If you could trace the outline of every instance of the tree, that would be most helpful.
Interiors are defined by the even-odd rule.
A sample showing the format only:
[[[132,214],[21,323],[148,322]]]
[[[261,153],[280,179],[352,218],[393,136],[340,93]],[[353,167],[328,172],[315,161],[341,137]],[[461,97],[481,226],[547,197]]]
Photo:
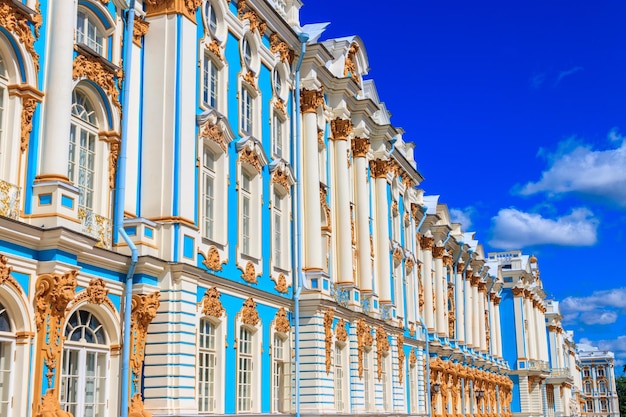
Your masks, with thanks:
[[[621,374],[616,380],[616,387],[617,393],[619,400],[619,408],[621,416],[626,416],[626,376]]]

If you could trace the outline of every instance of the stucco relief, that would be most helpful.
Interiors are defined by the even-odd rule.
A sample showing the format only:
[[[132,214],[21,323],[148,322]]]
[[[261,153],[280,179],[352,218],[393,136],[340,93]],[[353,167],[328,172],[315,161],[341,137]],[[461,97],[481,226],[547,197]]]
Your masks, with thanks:
[[[212,287],[207,289],[203,297],[202,302],[202,312],[204,316],[210,317],[221,318],[225,311],[222,305],[220,298],[221,295],[219,291],[216,287]]]
[[[8,266],[8,259],[5,255],[0,255],[0,286],[6,284],[10,285],[19,292],[22,292],[21,288],[19,284],[11,275],[12,267]]]
[[[332,353],[332,338],[333,334],[332,329],[332,325],[334,317],[334,309],[328,309],[324,315],[323,322],[324,326],[325,340],[325,363],[326,373],[329,374],[330,372]]]
[[[288,292],[288,287],[286,277],[281,273],[276,280],[276,284],[274,288],[277,292],[282,293],[284,294]]]
[[[200,135],[199,135],[201,139],[206,139],[210,140],[220,146],[220,147],[225,153],[227,150],[227,143],[226,138],[221,128],[217,125],[207,121],[200,127]]]
[[[149,23],[144,19],[136,15],[134,19],[133,34],[133,43],[138,46],[142,47],[141,39],[147,34],[149,27]]]
[[[274,319],[274,325],[275,331],[283,333],[289,333],[290,329],[290,324],[289,320],[287,316],[287,312],[283,306],[277,312]]]
[[[364,378],[363,377],[363,355],[366,348],[370,348],[373,344],[373,339],[370,326],[361,318],[357,323],[356,329],[357,331],[358,360],[358,374],[360,379]]]
[[[404,367],[405,353],[403,348],[404,344],[404,336],[401,334],[397,336],[398,361],[398,371],[399,381],[401,385],[403,383],[404,371]]]
[[[83,55],[79,55],[74,59],[72,76],[74,80],[84,77],[101,87],[111,98],[115,106],[121,111],[121,104],[119,100],[119,92],[115,80],[116,77],[121,78],[122,74],[121,72],[113,73],[110,69],[106,67],[95,57],[87,57]]]
[[[260,322],[260,318],[257,309],[257,305],[253,298],[249,297],[244,303],[241,311],[242,323],[252,326],[256,326]]]
[[[381,381],[383,369],[383,355],[389,352],[390,348],[390,345],[388,340],[388,336],[386,332],[383,327],[379,325],[376,330],[376,343],[377,365],[377,373],[378,381]]]
[[[343,318],[338,321],[338,322],[335,327],[335,337],[338,341],[342,342],[346,342],[348,338],[348,335],[346,329],[346,323],[344,319]]]
[[[292,63],[294,56],[294,52],[289,48],[288,44],[279,37],[277,33],[272,33],[270,36],[270,51],[275,54],[279,54],[281,61],[287,63]]]
[[[182,14],[195,24],[196,22],[195,16],[197,8],[201,5],[202,0],[145,0],[145,5],[146,17],[156,16],[166,14]]]
[[[146,339],[148,327],[151,322],[156,316],[160,303],[159,299],[160,294],[158,291],[150,294],[136,294],[132,296],[131,321],[131,351],[130,362],[132,373],[132,379],[135,391],[139,391],[145,354]]]
[[[30,54],[35,68],[35,72],[39,73],[39,56],[35,50],[34,43],[39,36],[39,32],[42,22],[42,18],[39,9],[39,5],[37,5],[37,12],[31,20],[29,15],[20,10],[11,0],[0,0],[0,25],[15,35],[20,42]],[[34,29],[34,34],[31,29],[29,23],[33,23]]]

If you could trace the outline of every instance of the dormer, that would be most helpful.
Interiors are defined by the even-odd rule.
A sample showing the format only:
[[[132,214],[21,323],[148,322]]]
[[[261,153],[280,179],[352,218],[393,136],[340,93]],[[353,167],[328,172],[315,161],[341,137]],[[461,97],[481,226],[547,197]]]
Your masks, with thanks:
[[[333,39],[322,42],[334,58],[325,65],[333,75],[338,78],[352,78],[357,84],[362,85],[362,78],[369,72],[369,64],[364,46],[362,40],[357,36],[350,36],[348,37]]]

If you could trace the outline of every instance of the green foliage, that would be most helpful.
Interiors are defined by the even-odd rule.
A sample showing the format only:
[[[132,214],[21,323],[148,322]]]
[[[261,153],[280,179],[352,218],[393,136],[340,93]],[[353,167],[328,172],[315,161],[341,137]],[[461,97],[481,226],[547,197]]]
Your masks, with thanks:
[[[619,399],[619,408],[621,416],[626,416],[626,376],[621,374],[616,380],[616,386],[617,392]]]

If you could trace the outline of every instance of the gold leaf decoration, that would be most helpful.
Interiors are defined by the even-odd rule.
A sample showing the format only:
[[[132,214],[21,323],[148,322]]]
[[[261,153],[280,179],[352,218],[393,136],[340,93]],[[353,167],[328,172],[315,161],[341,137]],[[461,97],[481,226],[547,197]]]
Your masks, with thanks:
[[[222,305],[220,298],[221,295],[219,291],[216,287],[212,287],[207,289],[204,296],[202,300],[202,311],[204,316],[208,316],[217,318],[221,318],[225,311]]]
[[[328,375],[330,372],[331,362],[331,358],[332,334],[332,325],[334,317],[334,309],[328,309],[325,314],[323,320],[324,324],[325,336],[325,350],[326,356],[325,360],[326,372]]]
[[[277,312],[275,316],[274,323],[275,331],[283,333],[289,333],[290,329],[290,323],[287,317],[287,312],[283,306]]]
[[[260,322],[260,318],[256,309],[256,303],[251,296],[244,302],[241,313],[243,323],[248,325],[255,326]]]

